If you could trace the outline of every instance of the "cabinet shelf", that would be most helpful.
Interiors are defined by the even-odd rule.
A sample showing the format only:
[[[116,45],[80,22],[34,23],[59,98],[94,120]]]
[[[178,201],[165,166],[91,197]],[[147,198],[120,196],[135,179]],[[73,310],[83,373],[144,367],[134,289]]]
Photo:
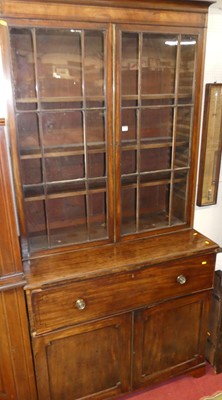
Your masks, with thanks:
[[[169,224],[169,215],[164,209],[163,211],[157,212],[153,212],[149,214],[141,216],[140,218],[139,227],[139,231],[145,231],[148,229],[150,230],[160,228],[160,229],[166,226],[166,225],[171,226],[181,225],[181,220],[175,217],[171,217],[171,221]],[[127,220],[124,220],[124,229],[123,236],[125,236],[136,230],[135,224],[135,218],[127,216]]]
[[[146,149],[152,149],[159,148],[172,147],[172,139],[171,141],[169,137],[158,137],[160,138],[150,139],[141,139],[139,143],[138,143],[136,139],[128,140],[122,140],[121,145],[121,149],[124,151],[131,150]]]
[[[26,160],[35,158],[36,159],[41,159],[44,155],[44,158],[55,157],[61,157],[70,156],[81,155],[85,154],[84,144],[79,144],[73,145],[54,146],[50,146],[44,147],[44,151],[42,154],[40,147],[25,148],[21,150],[21,160]],[[94,143],[87,143],[87,153],[92,154],[97,154],[106,152],[105,142],[98,142]]]
[[[138,186],[141,188],[145,187],[158,186],[163,185],[167,185],[171,183],[170,173],[166,172],[164,178],[164,172],[161,180],[161,178],[158,179],[155,173],[156,178],[152,177],[152,179],[147,180],[147,175],[145,174],[140,174],[140,181],[141,182],[137,183],[137,177],[139,177],[138,173],[133,176],[126,176],[122,177],[122,189],[134,189],[138,188]],[[176,183],[185,182],[185,178],[183,177],[178,177],[180,178],[174,178],[172,183]],[[165,176],[168,175],[168,177]]]
[[[78,180],[74,181],[58,182],[43,184],[24,185],[23,188],[25,196],[25,202],[40,201],[48,199],[64,198],[84,195],[96,193],[106,193],[106,185],[107,177],[102,178],[96,178],[85,180],[87,179]]]
[[[85,242],[89,242],[89,243],[102,238],[103,240],[107,239],[107,228],[105,223],[101,223],[97,221],[93,221],[91,224],[91,233],[88,234],[85,228],[78,224],[78,230],[73,230],[73,228],[66,226],[64,231],[64,226],[59,228],[55,228],[51,230],[50,240],[45,234],[39,235],[41,234],[34,234],[30,237],[30,241],[33,249],[33,251],[37,251],[41,249],[48,248],[54,248],[60,246],[64,246],[71,243],[76,243],[80,244]]]
[[[168,93],[156,93],[158,94],[153,93],[149,94],[141,94],[140,96],[137,94],[122,94],[121,98],[122,98],[123,102],[125,100],[138,101],[139,99],[144,100],[169,100],[173,99],[173,100],[177,98],[181,100],[182,99],[187,99],[191,100],[188,103],[189,105],[194,103],[193,102],[189,95],[185,94],[187,93],[182,94]]]
[[[105,100],[105,96],[93,96],[91,95],[87,96],[87,94],[84,98],[84,96],[78,96],[72,97],[74,96],[69,97],[65,96],[66,97],[48,97],[32,98],[22,98],[16,99],[16,103],[19,104],[23,104],[42,103],[69,103],[82,102],[83,100],[92,101],[103,101]]]

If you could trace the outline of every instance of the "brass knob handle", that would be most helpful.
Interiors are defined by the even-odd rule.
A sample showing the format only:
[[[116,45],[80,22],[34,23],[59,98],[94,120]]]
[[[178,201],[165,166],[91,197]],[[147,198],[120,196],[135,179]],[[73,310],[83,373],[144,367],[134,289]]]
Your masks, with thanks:
[[[86,306],[86,302],[82,299],[77,299],[75,303],[75,307],[79,310],[84,310]]]
[[[179,275],[177,278],[177,282],[182,285],[186,283],[186,277],[183,275]]]

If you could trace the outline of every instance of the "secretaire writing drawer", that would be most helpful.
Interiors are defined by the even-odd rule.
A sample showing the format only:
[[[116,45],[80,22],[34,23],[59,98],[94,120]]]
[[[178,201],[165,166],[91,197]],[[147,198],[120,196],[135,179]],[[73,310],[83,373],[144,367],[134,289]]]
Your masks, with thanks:
[[[174,261],[169,263],[140,268],[136,270],[90,279],[49,286],[33,290],[31,292],[27,291],[29,310],[31,315],[32,327],[33,332],[40,333],[46,332],[54,329],[94,319],[104,317],[116,313],[135,309],[176,297],[211,288],[213,284],[213,277],[215,258],[214,254],[195,257]]]

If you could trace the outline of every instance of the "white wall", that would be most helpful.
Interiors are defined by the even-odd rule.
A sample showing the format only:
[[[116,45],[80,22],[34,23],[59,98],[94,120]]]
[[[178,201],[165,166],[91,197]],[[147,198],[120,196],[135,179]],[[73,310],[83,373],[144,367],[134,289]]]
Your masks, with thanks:
[[[205,63],[204,84],[217,82],[218,83],[222,83],[222,0],[218,0],[214,5],[210,6],[209,12],[207,36],[206,58]],[[216,242],[222,247],[222,167],[221,170],[217,203],[216,205],[204,207],[200,207],[196,206],[195,211],[194,228]],[[217,262],[216,269],[222,269],[222,254],[217,254]]]

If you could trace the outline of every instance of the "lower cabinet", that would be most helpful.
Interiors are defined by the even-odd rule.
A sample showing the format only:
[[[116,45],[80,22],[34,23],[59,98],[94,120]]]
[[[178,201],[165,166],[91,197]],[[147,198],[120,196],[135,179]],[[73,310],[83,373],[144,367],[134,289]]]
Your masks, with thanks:
[[[39,400],[71,400],[83,398],[97,399],[97,400],[111,397],[130,390],[131,372],[131,351],[131,335],[132,317],[130,313],[113,317],[88,324],[84,324],[68,329],[59,331],[41,336],[33,339],[34,354],[36,367],[36,372],[38,388]]]
[[[134,333],[134,344],[133,387],[138,388],[144,386],[149,383],[154,383],[185,371],[192,370],[193,367],[204,365],[204,356],[205,350],[207,326],[206,327],[209,299],[209,293],[203,293],[174,300],[149,308],[135,312]]]
[[[152,247],[152,241],[136,242],[133,257],[127,258],[123,243],[117,247],[107,247],[92,250],[88,253],[79,251],[70,253],[64,261],[63,255],[53,256],[37,262],[33,262],[31,273],[27,277],[26,292],[35,367],[38,396],[38,400],[96,400],[109,399],[140,388],[151,385],[177,375],[187,373],[197,376],[205,372],[205,351],[207,336],[209,308],[213,282],[215,263],[215,251],[205,251],[206,239],[192,234],[193,238],[189,247],[191,252],[185,257],[168,257],[165,261],[157,263],[147,257],[147,249]],[[61,268],[60,278],[54,274],[55,263]],[[160,255],[160,244],[158,238],[156,251],[152,254]],[[42,269],[47,270],[44,276],[39,271],[40,261]],[[71,266],[75,266],[75,274],[70,274]],[[193,254],[196,245],[198,254]]]
[[[203,369],[206,338],[206,325],[209,300],[209,292],[206,291],[198,294],[167,301],[160,304],[88,323],[84,323],[70,328],[62,329],[49,333],[42,334],[33,338],[33,343],[39,400],[49,400],[106,399],[131,390],[154,383],[183,372],[190,372],[198,367]]]

